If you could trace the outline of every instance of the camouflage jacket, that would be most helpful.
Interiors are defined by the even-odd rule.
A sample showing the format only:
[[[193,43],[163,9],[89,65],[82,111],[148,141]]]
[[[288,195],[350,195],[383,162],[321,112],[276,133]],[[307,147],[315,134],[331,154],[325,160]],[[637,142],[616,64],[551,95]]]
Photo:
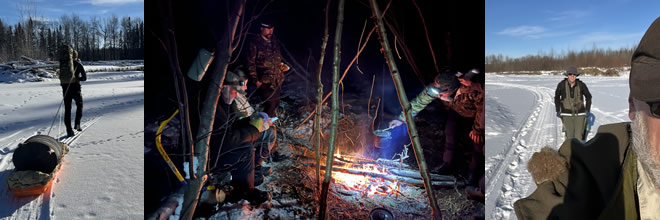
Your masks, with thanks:
[[[475,118],[474,125],[473,123],[472,129],[482,135],[484,134],[485,124],[484,99],[484,93],[479,84],[473,83],[471,87],[461,86],[457,92],[457,94],[451,104],[451,108],[455,111],[460,115],[466,118]]]
[[[284,74],[280,67],[282,60],[280,49],[277,39],[273,36],[269,41],[264,40],[260,35],[251,40],[247,54],[247,67],[250,80],[254,82],[259,81],[264,84],[270,84],[270,87],[274,89],[280,86],[284,79]]]

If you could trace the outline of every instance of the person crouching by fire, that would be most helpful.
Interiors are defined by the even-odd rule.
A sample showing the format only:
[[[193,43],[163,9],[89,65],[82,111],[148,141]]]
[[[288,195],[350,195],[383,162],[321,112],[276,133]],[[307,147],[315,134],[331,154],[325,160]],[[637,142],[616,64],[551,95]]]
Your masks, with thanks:
[[[196,215],[211,215],[216,204],[224,201],[231,202],[237,202],[244,199],[256,206],[271,199],[270,192],[260,190],[254,187],[263,183],[264,175],[261,169],[255,169],[265,157],[255,155],[255,151],[260,152],[268,152],[274,142],[274,132],[270,129],[272,124],[268,114],[261,112],[245,117],[245,110],[237,98],[238,94],[245,93],[245,79],[238,73],[228,71],[221,89],[221,98],[218,102],[210,142],[209,164],[212,180],[208,182],[213,190],[202,196],[200,210],[196,211]],[[227,172],[231,172],[231,185],[233,189],[229,192],[223,192],[223,186],[213,184],[221,182]]]

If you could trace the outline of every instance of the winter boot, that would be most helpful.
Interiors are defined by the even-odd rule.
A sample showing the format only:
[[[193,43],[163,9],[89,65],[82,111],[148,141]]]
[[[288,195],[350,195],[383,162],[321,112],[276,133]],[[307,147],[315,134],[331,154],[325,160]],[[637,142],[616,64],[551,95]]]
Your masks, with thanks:
[[[74,129],[78,131],[82,131],[80,124],[76,124],[74,127]]]
[[[259,175],[269,176],[272,172],[272,168],[270,167],[265,167],[261,165],[257,165],[255,168],[255,177]]]
[[[261,174],[257,174],[257,172],[255,172],[254,183],[254,185],[255,187],[261,185],[264,181],[265,180],[265,176]]]
[[[256,189],[248,190],[244,195],[244,199],[246,199],[251,205],[256,206],[260,205],[264,202],[269,201],[271,200],[271,196],[269,192],[260,190],[255,188]]]
[[[75,134],[73,130],[74,129],[68,128],[67,129],[67,137],[73,137]]]

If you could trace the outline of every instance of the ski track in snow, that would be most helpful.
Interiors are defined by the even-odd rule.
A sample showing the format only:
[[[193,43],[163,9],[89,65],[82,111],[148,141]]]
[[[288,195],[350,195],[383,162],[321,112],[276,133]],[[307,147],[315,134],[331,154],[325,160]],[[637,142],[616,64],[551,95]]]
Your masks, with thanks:
[[[487,75],[487,86],[501,88],[518,89],[522,92],[530,92],[534,94],[533,107],[527,111],[523,121],[513,131],[510,139],[501,152],[487,159],[485,164],[487,186],[486,193],[486,212],[489,219],[516,219],[513,207],[513,203],[517,200],[527,196],[535,190],[536,186],[527,170],[527,162],[533,153],[546,146],[558,149],[564,140],[561,120],[555,116],[554,95],[556,86],[561,78],[556,76],[521,76],[505,77],[494,75]],[[596,122],[587,138],[592,138],[599,125],[617,122],[628,121],[627,96],[627,88],[621,85],[626,85],[627,79],[619,78],[593,77],[583,77],[593,96],[591,111],[596,117]],[[512,98],[510,97],[498,97],[498,92],[490,93],[485,95],[492,100]],[[487,132],[493,126],[498,126],[487,124]],[[505,116],[498,116],[504,120],[509,119]],[[500,123],[510,123],[508,120]],[[498,132],[491,135],[500,135]],[[616,89],[612,92],[612,86]],[[508,113],[502,111],[503,115]]]
[[[128,219],[143,218],[143,185],[126,185],[132,183],[127,179],[138,179],[142,183],[142,157],[144,97],[144,73],[140,71],[108,72],[88,73],[89,81],[81,83],[84,103],[82,123],[83,131],[67,139],[62,119],[63,105],[49,135],[70,145],[71,151],[64,156],[62,166],[49,190],[38,196],[16,198],[6,188],[6,178],[13,169],[12,156],[17,146],[28,138],[37,134],[47,134],[59,105],[62,101],[62,90],[58,80],[10,84],[0,84],[0,95],[3,99],[0,109],[0,219],[18,220],[29,219],[54,219],[58,217],[63,219],[110,218]],[[103,166],[97,167],[95,163],[113,163],[104,166],[118,170],[105,172],[115,175],[105,180],[113,186],[100,187]],[[121,203],[121,200],[128,200],[124,204],[114,205],[110,202]],[[84,157],[90,155],[98,157],[92,160]],[[72,102],[72,119],[76,108]],[[131,193],[131,196],[122,195],[121,191]],[[97,189],[96,193],[88,188]],[[88,175],[95,172],[97,176]],[[119,147],[125,149],[112,149]]]
[[[553,102],[554,91],[548,88],[521,85],[505,83],[489,83],[488,86],[492,85],[519,88],[533,93],[535,98],[534,108],[528,115],[526,120],[514,135],[508,145],[509,146],[504,155],[493,158],[489,158],[487,164],[493,164],[494,160],[498,160],[497,165],[486,171],[487,179],[487,189],[486,193],[488,202],[497,204],[494,212],[490,213],[492,218],[499,219],[508,219],[512,213],[515,199],[522,197],[529,187],[527,183],[531,182],[531,177],[526,171],[526,162],[533,152],[537,151],[543,146],[536,143],[554,142],[556,147],[556,142],[560,126],[557,126],[558,121],[554,115],[554,107]]]

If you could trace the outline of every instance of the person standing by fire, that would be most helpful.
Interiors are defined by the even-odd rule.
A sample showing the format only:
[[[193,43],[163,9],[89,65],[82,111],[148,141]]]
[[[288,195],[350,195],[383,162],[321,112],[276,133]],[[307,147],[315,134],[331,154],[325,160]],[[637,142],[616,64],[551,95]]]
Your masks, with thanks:
[[[431,170],[432,173],[444,174],[448,174],[453,171],[453,160],[455,155],[457,134],[462,133],[458,131],[461,125],[471,125],[471,129],[469,133],[469,137],[472,142],[473,151],[471,162],[469,166],[468,185],[473,186],[479,185],[480,177],[483,184],[484,149],[485,123],[484,95],[484,90],[481,86],[475,79],[480,72],[476,69],[472,69],[468,73],[456,72],[442,73],[436,76],[433,84],[428,86],[423,92],[411,101],[412,116],[415,116],[437,97],[450,106],[445,127],[445,146],[443,156],[443,161],[441,165]],[[400,113],[398,118],[390,122],[390,126],[387,130],[394,134],[402,128],[405,130],[404,121],[403,113]],[[470,190],[473,197],[484,197],[478,194],[484,189],[481,185],[482,190],[471,186]],[[456,89],[460,83],[460,88]]]
[[[471,69],[466,75],[458,71],[456,75],[461,85],[453,99],[450,103],[450,108],[445,126],[445,146],[443,156],[443,163],[431,171],[432,173],[446,174],[452,172],[453,160],[455,155],[457,134],[460,127],[459,124],[472,124],[471,129],[469,133],[469,137],[472,141],[473,150],[471,162],[469,166],[468,185],[476,185],[479,177],[483,175],[484,155],[485,118],[484,103],[484,91],[480,84],[473,80],[480,72],[476,69]]]
[[[274,26],[271,22],[261,22],[260,33],[250,41],[247,54],[247,67],[250,80],[256,85],[259,96],[264,103],[263,110],[271,117],[275,116],[276,109],[279,106],[281,86],[285,78],[284,73],[290,69],[287,65],[283,63],[278,40],[273,36]]]

